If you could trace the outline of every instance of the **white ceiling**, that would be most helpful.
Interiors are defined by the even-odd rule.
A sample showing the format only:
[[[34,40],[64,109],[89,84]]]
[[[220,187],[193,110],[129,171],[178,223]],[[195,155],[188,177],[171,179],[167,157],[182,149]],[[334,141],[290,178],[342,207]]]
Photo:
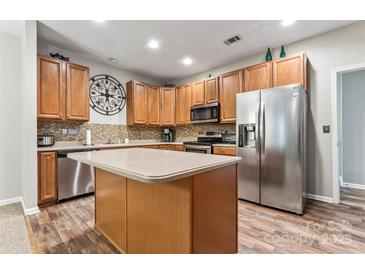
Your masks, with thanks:
[[[106,63],[110,63],[107,59],[111,57],[118,60],[115,66],[148,76],[162,82],[176,80],[253,55],[265,52],[268,47],[274,48],[283,44],[287,44],[353,23],[353,21],[297,21],[292,25],[283,27],[280,21],[107,21],[100,23],[93,21],[40,21],[38,25],[38,41],[76,52],[86,57]],[[237,33],[244,39],[228,47],[222,42]],[[160,43],[160,47],[156,50],[152,50],[146,46],[150,39],[157,39]],[[187,55],[195,61],[189,66],[184,66],[181,61]]]

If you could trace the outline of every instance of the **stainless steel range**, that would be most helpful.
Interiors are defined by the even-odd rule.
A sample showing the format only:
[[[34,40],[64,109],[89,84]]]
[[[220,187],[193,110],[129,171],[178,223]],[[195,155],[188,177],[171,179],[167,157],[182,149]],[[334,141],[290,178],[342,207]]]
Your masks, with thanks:
[[[198,137],[196,141],[183,142],[185,149],[186,152],[203,153],[207,154],[211,154],[212,152],[212,145],[215,144],[219,143],[223,143],[223,136],[221,132],[216,132],[210,131],[212,132],[199,133]]]

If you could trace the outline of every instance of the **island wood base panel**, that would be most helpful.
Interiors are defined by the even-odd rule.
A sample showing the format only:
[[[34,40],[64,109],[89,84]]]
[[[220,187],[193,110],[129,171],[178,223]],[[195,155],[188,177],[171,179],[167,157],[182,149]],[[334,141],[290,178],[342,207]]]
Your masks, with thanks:
[[[150,184],[140,182],[96,168],[95,215],[95,226],[121,253],[237,253],[237,183],[236,164],[166,183],[158,183]]]

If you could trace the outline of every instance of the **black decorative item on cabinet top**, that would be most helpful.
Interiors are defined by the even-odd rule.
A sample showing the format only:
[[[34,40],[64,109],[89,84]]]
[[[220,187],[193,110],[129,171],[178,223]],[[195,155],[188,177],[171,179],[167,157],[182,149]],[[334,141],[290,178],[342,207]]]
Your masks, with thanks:
[[[104,74],[100,74],[92,77],[89,81],[89,86],[90,106],[97,112],[102,115],[111,116],[116,114],[120,112],[124,107],[126,103],[126,94],[124,89],[121,83],[115,78],[111,76]]]
[[[68,57],[66,57],[58,53],[49,53],[52,58],[55,58],[68,62],[70,58]]]

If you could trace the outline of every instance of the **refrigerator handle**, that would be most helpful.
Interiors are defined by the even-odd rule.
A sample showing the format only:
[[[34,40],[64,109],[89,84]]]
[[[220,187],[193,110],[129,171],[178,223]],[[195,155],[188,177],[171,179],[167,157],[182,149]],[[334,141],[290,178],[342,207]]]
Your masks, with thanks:
[[[256,154],[259,158],[259,152],[260,150],[259,145],[260,147],[259,139],[259,135],[260,119],[260,103],[257,103],[256,115],[256,119],[255,136],[255,140]]]
[[[265,104],[263,101],[261,104],[260,127],[260,135],[261,147],[260,145],[262,156],[266,155],[265,154],[265,126],[266,128],[265,121]]]

